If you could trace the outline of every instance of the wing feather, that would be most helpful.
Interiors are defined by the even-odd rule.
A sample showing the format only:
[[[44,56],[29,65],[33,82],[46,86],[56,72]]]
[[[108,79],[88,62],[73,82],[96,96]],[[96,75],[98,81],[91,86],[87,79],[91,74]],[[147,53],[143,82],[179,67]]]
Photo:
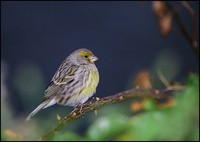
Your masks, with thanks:
[[[68,84],[73,81],[76,75],[76,73],[79,67],[78,66],[65,61],[60,65],[60,66],[54,75],[46,90],[45,91],[45,95],[43,99],[43,101],[44,101],[57,95],[54,94],[60,94],[64,88],[65,86],[66,88],[66,84]]]

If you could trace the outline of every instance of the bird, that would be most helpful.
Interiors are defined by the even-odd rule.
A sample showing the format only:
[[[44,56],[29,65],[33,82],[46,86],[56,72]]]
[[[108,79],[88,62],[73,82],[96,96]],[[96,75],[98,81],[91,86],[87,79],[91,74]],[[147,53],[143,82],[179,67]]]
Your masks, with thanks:
[[[98,59],[91,51],[85,48],[81,48],[81,49],[76,50],[73,52],[67,57],[65,59],[61,64],[55,73],[45,91],[44,92],[44,96],[40,104],[30,113],[26,119],[26,121],[30,120],[32,116],[33,116],[41,110],[56,104],[66,106],[72,106],[75,108],[79,107],[82,105],[91,97],[96,93],[96,90],[99,83],[99,73],[95,63]]]

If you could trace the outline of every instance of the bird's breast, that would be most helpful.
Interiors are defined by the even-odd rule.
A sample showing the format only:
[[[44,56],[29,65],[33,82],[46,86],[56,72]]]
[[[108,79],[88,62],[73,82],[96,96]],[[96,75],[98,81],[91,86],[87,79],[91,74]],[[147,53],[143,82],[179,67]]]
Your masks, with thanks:
[[[97,69],[96,67],[94,68],[90,68],[89,71],[88,78],[86,82],[86,87],[82,92],[83,95],[90,95],[95,93],[96,91],[97,86],[99,82],[99,74]]]

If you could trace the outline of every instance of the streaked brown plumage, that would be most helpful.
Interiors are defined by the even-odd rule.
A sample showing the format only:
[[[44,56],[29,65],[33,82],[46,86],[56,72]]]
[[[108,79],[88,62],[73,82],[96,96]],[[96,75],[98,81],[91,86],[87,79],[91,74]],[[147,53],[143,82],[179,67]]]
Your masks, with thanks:
[[[42,109],[46,108],[55,104],[65,105],[72,106],[76,107],[81,105],[87,101],[96,91],[96,88],[99,82],[99,75],[98,70],[95,65],[94,63],[98,58],[94,56],[92,52],[90,50],[86,49],[83,48],[75,51],[68,56],[62,63],[54,75],[46,90],[45,89],[45,94],[41,103],[35,110],[31,112],[27,118],[28,121],[33,115],[34,115]]]

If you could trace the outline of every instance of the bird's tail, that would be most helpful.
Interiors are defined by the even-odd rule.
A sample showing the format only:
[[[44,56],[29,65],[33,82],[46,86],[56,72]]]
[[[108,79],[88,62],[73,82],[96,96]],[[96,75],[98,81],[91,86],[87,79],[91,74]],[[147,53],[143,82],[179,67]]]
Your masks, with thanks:
[[[29,121],[31,118],[33,116],[37,113],[43,109],[55,104],[56,103],[54,99],[50,100],[52,101],[47,101],[47,100],[43,102],[35,109],[30,113],[26,119],[26,121]]]

